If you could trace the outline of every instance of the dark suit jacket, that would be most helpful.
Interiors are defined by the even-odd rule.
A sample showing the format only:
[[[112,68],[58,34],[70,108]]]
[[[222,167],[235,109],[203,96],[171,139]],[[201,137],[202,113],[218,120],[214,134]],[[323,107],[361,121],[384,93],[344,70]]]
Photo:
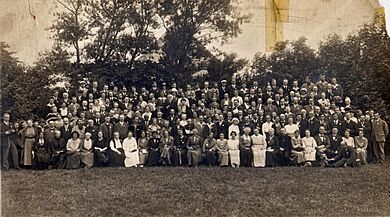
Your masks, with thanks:
[[[272,140],[268,135],[266,138],[267,146],[267,148],[270,147],[273,149],[279,149],[280,147],[279,143],[279,139],[275,136],[273,136]]]
[[[107,141],[111,141],[112,139],[113,134],[114,130],[113,124],[109,123],[110,124],[102,123],[99,128],[100,129],[98,130],[103,132],[103,136]]]
[[[326,147],[328,147],[330,144],[330,140],[328,136],[327,135],[323,135],[323,139],[322,141],[320,135],[318,135],[314,137],[315,140],[317,144],[317,146],[322,146],[322,145]]]
[[[9,146],[10,144],[10,138],[11,132],[7,133],[9,134],[7,136],[6,132],[11,130],[12,128],[13,130],[13,126],[10,121],[7,126],[4,122],[3,120],[0,125],[0,130],[1,142],[1,146]]]
[[[388,124],[384,121],[381,119],[377,120],[374,120],[372,124],[372,133],[373,139],[374,139],[378,142],[385,142],[385,140],[389,132]]]
[[[353,137],[357,135],[357,132],[358,130],[356,122],[355,122],[351,120],[350,119],[349,124],[346,120],[342,122],[342,133],[344,134],[347,129],[351,130],[350,131],[350,135]]]
[[[120,123],[121,122],[117,122],[114,126],[114,131],[118,131],[120,136],[121,141],[122,140],[126,138],[129,130],[128,124],[125,121],[122,126]]]
[[[328,147],[326,148],[334,151],[335,151],[339,149],[340,145],[340,144],[342,141],[342,137],[339,135],[338,135],[335,137],[334,138],[331,134],[329,137],[329,142],[330,142]]]
[[[65,126],[61,126],[59,130],[60,130],[61,134],[61,137],[65,139],[65,141],[68,141],[72,136],[71,137],[72,127],[69,125],[67,130],[65,130]]]

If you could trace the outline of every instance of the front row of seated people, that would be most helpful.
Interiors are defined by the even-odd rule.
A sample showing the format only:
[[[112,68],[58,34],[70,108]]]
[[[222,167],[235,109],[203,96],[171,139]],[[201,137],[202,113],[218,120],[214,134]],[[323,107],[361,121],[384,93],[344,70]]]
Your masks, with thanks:
[[[338,134],[338,129],[333,127],[331,136],[326,135],[324,127],[320,127],[319,133],[315,138],[310,135],[310,130],[305,130],[305,136],[301,139],[299,131],[295,131],[292,136],[283,127],[280,135],[276,137],[274,129],[270,129],[267,135],[263,136],[257,128],[252,132],[250,128],[244,128],[243,136],[238,136],[235,130],[231,132],[229,138],[225,138],[222,132],[216,140],[212,132],[204,139],[198,135],[197,129],[193,129],[192,134],[188,137],[184,135],[183,131],[179,129],[177,138],[172,137],[167,130],[163,131],[161,136],[155,130],[149,138],[144,131],[137,141],[129,131],[126,138],[121,140],[118,132],[114,132],[113,137],[108,147],[102,132],[98,133],[97,139],[93,141],[89,132],[85,133],[85,138],[80,139],[78,131],[72,132],[72,137],[66,143],[61,136],[61,131],[56,131],[53,145],[45,142],[44,134],[41,132],[37,141],[33,146],[34,154],[34,168],[38,169],[53,168],[62,168],[71,169],[109,166],[114,167],[163,166],[191,166],[195,167],[201,164],[208,166],[254,167],[297,166],[326,166],[333,167],[352,166],[367,164],[367,140],[364,136],[363,130],[359,130],[359,134],[354,138],[350,136],[350,131],[346,130],[343,137]]]

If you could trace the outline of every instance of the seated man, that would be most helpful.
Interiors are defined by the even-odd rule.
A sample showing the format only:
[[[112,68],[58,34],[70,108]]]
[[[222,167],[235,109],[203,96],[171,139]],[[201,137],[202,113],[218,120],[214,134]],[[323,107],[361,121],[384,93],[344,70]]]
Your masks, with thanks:
[[[346,142],[342,141],[340,144],[340,147],[338,151],[338,154],[334,157],[325,161],[326,166],[331,167],[335,167],[335,168],[339,167],[354,166],[356,165],[356,153],[354,149],[348,146]]]
[[[188,166],[197,166],[199,162],[201,157],[201,153],[202,143],[203,142],[201,138],[198,134],[198,130],[197,129],[193,129],[192,132],[192,134],[188,139],[186,143],[187,148],[188,150],[187,154],[188,162]]]
[[[339,131],[337,127],[333,127],[332,132],[332,133],[329,138],[329,143],[326,147],[325,153],[326,153],[327,158],[331,158],[335,157],[338,153],[338,149],[340,148],[340,144],[342,141],[342,137],[338,134],[338,130]]]
[[[175,137],[174,142],[174,147],[172,150],[172,155],[171,153],[172,158],[172,162],[174,166],[186,165],[187,163],[187,146],[186,148],[187,142],[187,138],[184,134],[183,130],[181,129],[178,130],[178,135]]]

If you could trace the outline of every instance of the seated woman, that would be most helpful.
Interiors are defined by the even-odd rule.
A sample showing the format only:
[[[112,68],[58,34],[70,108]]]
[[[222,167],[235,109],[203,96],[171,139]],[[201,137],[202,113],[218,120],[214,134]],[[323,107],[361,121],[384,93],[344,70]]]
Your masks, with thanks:
[[[163,165],[171,165],[171,154],[170,150],[173,148],[174,144],[174,140],[172,136],[171,137],[168,130],[164,130],[163,133],[160,143],[161,157]]]
[[[220,166],[223,167],[228,166],[229,162],[229,149],[228,142],[224,137],[224,133],[220,133],[219,138],[217,141],[216,148],[218,156],[218,161]]]
[[[260,132],[258,128],[254,129],[254,135],[251,136],[252,142],[253,162],[253,166],[256,167],[265,167],[266,163],[266,151],[267,145],[265,137],[258,132]]]
[[[232,131],[230,134],[230,138],[227,142],[229,149],[228,151],[230,159],[230,163],[232,167],[234,167],[238,168],[240,165],[240,159],[239,142],[240,142],[235,131]]]
[[[252,166],[253,157],[253,153],[251,148],[252,146],[252,140],[250,135],[248,134],[251,132],[251,128],[247,127],[242,131],[244,131],[244,135],[241,136],[239,142],[240,140],[239,150],[240,148],[240,165],[245,167],[249,167]]]
[[[367,164],[367,148],[368,142],[367,138],[364,137],[364,131],[361,127],[359,130],[358,136],[355,137],[356,153],[357,160],[358,158],[362,164]]]
[[[66,147],[66,169],[75,169],[80,168],[80,153],[79,155],[80,144],[81,142],[79,138],[79,134],[77,131],[73,131],[75,132],[72,132],[72,136],[71,139],[68,140]]]
[[[94,147],[94,166],[99,167],[107,166],[108,162],[107,151],[108,147],[107,146],[107,140],[105,139],[103,135],[104,135],[102,131],[99,131],[97,135],[97,139],[94,142],[93,149]]]
[[[315,160],[316,162],[316,150],[317,144],[314,138],[310,136],[310,130],[306,130],[305,132],[305,136],[302,140],[303,145],[305,150],[304,149],[305,158],[305,162],[306,160],[305,166],[312,166],[312,164]]]
[[[47,169],[49,165],[50,160],[50,156],[49,149],[47,142],[45,140],[44,136],[44,132],[40,132],[38,136],[38,139],[34,142],[33,147],[34,154],[33,163],[33,168],[36,170],[40,170]]]
[[[124,162],[125,156],[123,148],[122,143],[120,140],[120,136],[119,132],[115,131],[114,134],[113,138],[110,143],[108,152],[109,166],[114,167],[120,167],[124,166]]]
[[[65,139],[61,137],[61,131],[57,130],[55,132],[55,137],[51,144],[50,145],[50,151],[51,155],[50,164],[52,167],[52,168],[63,169],[66,167],[66,163],[65,158],[66,154],[66,143]]]
[[[137,167],[140,162],[139,159],[139,153],[136,140],[133,136],[131,131],[129,131],[128,134],[127,138],[124,139],[123,144],[123,149],[126,157],[124,163],[125,167]]]
[[[208,136],[204,141],[203,144],[203,148],[202,152],[205,153],[206,159],[205,159],[206,161],[205,162],[207,166],[215,166],[217,161],[216,150],[216,146],[217,142],[215,138],[214,140],[214,135],[211,131]]]
[[[140,167],[143,167],[146,163],[146,161],[148,157],[148,148],[149,150],[148,143],[148,138],[146,136],[146,132],[144,131],[142,131],[138,140],[138,146],[139,152],[140,164],[139,162]]]
[[[266,166],[268,166],[272,167],[280,165],[280,162],[283,156],[283,152],[280,149],[279,140],[277,136],[276,138],[275,131],[272,127],[271,129],[269,129],[268,135],[266,139],[267,144],[266,155]]]
[[[159,148],[160,144],[160,140],[158,137],[158,133],[157,131],[153,131],[152,134],[152,139],[151,137],[148,141],[148,145],[149,149],[148,152],[148,156],[146,164],[148,166],[158,166],[160,163],[160,152]]]
[[[305,162],[305,150],[302,139],[300,138],[300,134],[299,130],[297,130],[294,132],[294,136],[291,138],[292,148],[290,160],[292,161],[293,165],[300,166]]]
[[[348,147],[352,148],[350,149],[355,149],[355,142],[354,137],[353,139],[350,135],[350,130],[348,129],[346,129],[344,133],[344,137],[342,137],[342,141],[344,141]]]
[[[91,133],[87,132],[85,134],[85,138],[81,140],[80,157],[82,165],[83,163],[84,168],[91,168],[94,164],[94,154],[93,141],[91,138]]]

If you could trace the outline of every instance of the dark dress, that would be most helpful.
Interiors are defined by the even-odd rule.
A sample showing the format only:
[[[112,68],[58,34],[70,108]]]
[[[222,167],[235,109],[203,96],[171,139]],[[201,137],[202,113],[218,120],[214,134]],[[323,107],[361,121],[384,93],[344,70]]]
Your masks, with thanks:
[[[107,143],[105,138],[101,139],[102,140],[96,139],[94,142],[94,166],[97,167],[101,167],[108,166],[107,147]],[[96,148],[98,148],[102,149],[107,148],[103,151],[102,151]]]
[[[266,166],[276,166],[280,165],[280,160],[283,155],[281,154],[283,154],[280,149],[279,143],[279,139],[275,136],[272,137],[274,138],[270,138],[268,135],[266,140],[267,142],[267,149],[269,148],[274,149],[271,151],[267,150],[266,153]]]
[[[47,169],[50,161],[50,156],[48,144],[45,140],[37,139],[35,143],[33,145],[34,154],[33,163],[33,168],[37,170],[40,170]]]
[[[108,158],[108,162],[109,166],[114,167],[123,167],[124,165],[125,156],[124,151],[122,147],[122,143],[120,141],[112,140],[110,143],[110,147],[107,151]],[[112,150],[111,147],[111,143],[113,143],[113,146],[121,153],[117,153],[117,152]],[[118,144],[119,143],[121,144]]]
[[[149,146],[148,154],[149,152],[148,157],[146,162],[146,166],[158,166],[160,163],[161,158],[160,157],[160,153],[159,149],[160,143],[160,139],[156,138],[150,138],[148,141],[148,148]]]
[[[248,167],[252,166],[253,156],[253,152],[251,148],[252,144],[252,141],[250,136],[248,136],[243,135],[240,139],[240,166],[247,167]]]
[[[50,152],[51,154],[50,165],[54,168],[60,169],[64,169],[66,166],[66,162],[65,158],[66,154],[65,155],[66,147],[66,142],[64,138],[55,138],[49,145]]]

